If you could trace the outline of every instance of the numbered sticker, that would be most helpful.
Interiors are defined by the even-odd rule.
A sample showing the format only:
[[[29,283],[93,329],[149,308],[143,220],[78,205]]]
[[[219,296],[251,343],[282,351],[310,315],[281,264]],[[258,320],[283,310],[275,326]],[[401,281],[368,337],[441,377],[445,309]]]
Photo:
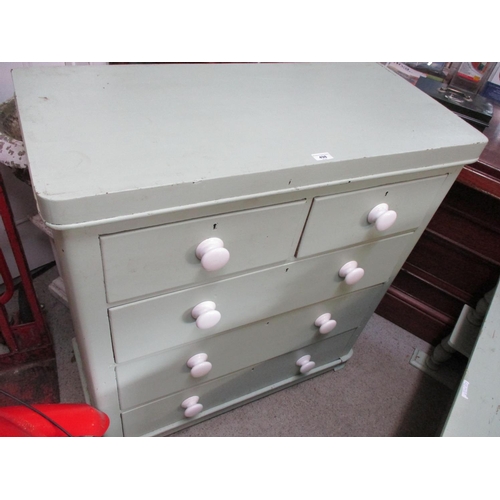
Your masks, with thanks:
[[[467,380],[463,380],[463,381],[462,387],[461,394],[463,398],[468,399],[467,392],[468,394],[469,383]]]
[[[327,152],[322,153],[312,154],[313,158],[318,161],[333,159],[333,157]]]

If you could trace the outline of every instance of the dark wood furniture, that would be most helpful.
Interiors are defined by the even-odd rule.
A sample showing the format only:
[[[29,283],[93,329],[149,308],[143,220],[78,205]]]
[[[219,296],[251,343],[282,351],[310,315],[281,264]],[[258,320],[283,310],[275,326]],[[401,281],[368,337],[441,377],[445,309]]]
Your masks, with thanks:
[[[500,274],[500,105],[494,105],[494,113],[489,127],[483,132],[490,141],[477,163],[465,167],[446,197],[376,311],[380,315],[433,345],[437,344],[452,331],[464,304],[474,307],[480,298],[497,284]]]

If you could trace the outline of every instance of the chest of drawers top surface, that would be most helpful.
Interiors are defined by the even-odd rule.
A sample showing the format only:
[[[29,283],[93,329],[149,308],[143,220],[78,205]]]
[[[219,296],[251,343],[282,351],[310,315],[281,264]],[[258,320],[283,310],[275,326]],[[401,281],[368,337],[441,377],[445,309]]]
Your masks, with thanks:
[[[282,64],[144,65],[22,68],[13,72],[16,95],[34,188],[41,214],[49,224],[61,227],[224,201],[279,193],[369,176],[446,164],[461,164],[477,159],[486,142],[484,136],[407,82],[378,64],[344,63],[286,63]],[[319,153],[329,153],[325,159],[314,157]]]

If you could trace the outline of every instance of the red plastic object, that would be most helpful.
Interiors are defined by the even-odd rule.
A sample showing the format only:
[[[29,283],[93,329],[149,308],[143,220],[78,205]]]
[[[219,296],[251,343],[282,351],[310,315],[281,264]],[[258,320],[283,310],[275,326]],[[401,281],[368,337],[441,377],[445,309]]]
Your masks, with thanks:
[[[34,404],[34,408],[46,415],[64,429],[73,437],[102,437],[108,428],[110,423],[109,418],[106,414],[86,404]],[[22,406],[0,407],[0,436],[5,437],[67,437],[67,435],[49,421],[29,408]]]

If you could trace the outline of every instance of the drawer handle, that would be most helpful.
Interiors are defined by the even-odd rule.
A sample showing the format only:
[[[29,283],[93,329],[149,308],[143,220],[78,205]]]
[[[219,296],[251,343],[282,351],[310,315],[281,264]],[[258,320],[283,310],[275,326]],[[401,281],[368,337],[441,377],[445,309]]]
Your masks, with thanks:
[[[230,257],[230,252],[224,247],[224,243],[220,238],[212,237],[214,238],[209,238],[201,242],[196,249],[196,257],[201,260],[201,264],[204,269],[208,271],[215,271],[220,269],[226,265]]]
[[[345,279],[346,284],[352,285],[358,282],[364,275],[365,270],[359,267],[357,261],[351,261],[342,266],[339,272],[339,276]]]
[[[221,317],[221,313],[216,310],[216,304],[211,301],[204,301],[193,308],[191,314],[194,319],[196,319],[196,326],[201,329],[207,329],[211,328],[216,325],[220,321]]]
[[[311,357],[310,355],[305,355],[300,358],[296,361],[296,365],[301,367],[300,368],[300,373],[302,374],[306,374],[316,366],[314,362],[310,361]]]
[[[397,213],[393,210],[389,210],[389,206],[385,203],[381,203],[373,208],[368,215],[368,222],[371,224],[375,224],[376,229],[379,231],[384,231],[390,228],[395,222],[397,218]]]
[[[212,368],[212,364],[207,361],[208,357],[206,353],[200,353],[193,356],[187,361],[187,365],[191,370],[191,374],[194,378],[198,378],[202,377],[206,375],[210,372]]]
[[[187,418],[191,418],[195,416],[203,410],[203,405],[198,403],[200,397],[196,396],[192,396],[183,401],[181,405],[185,409],[184,416]]]
[[[319,327],[319,333],[322,334],[326,334],[330,332],[336,327],[337,323],[336,321],[331,319],[331,314],[329,313],[325,313],[318,317],[315,322],[315,326]]]

